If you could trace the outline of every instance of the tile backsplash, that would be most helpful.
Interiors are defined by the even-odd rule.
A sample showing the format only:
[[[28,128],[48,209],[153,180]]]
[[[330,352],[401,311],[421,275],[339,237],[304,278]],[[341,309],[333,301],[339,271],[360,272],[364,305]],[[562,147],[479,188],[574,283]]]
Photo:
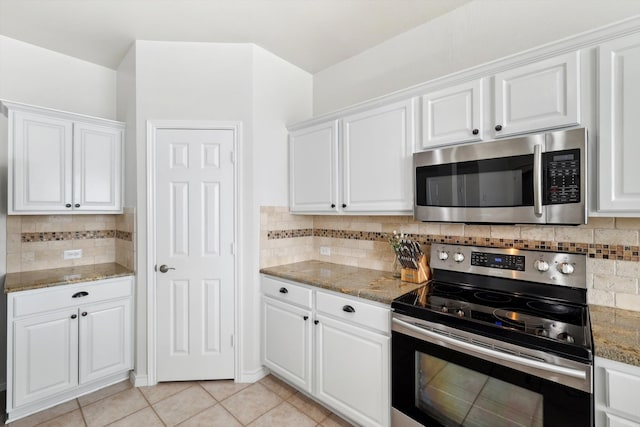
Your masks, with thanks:
[[[51,215],[7,216],[7,273],[115,262],[133,270],[135,256],[134,241],[134,209],[125,209],[123,214],[113,215]],[[82,249],[82,258],[64,260],[64,250]]]
[[[405,233],[427,245],[435,242],[494,247],[531,249],[580,253],[587,255],[587,282],[589,303],[632,310],[640,311],[640,294],[639,290],[640,270],[640,218],[589,218],[589,224],[581,226],[533,226],[469,225],[453,223],[430,223],[416,222],[409,216],[324,216],[290,215],[287,207],[261,207],[260,267],[266,267],[313,259],[386,271],[391,270],[394,256],[386,238],[395,230]],[[320,247],[328,247],[331,255],[320,255]]]

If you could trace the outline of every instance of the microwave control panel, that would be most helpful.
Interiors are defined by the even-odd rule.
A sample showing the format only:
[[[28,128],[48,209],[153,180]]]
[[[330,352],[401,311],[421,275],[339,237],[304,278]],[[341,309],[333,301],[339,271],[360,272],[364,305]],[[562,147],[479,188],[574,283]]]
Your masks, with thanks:
[[[581,186],[581,177],[580,150],[576,149],[572,150],[556,151],[544,154],[544,162],[545,178],[544,182],[546,198],[546,204],[555,204],[576,203],[580,202]]]

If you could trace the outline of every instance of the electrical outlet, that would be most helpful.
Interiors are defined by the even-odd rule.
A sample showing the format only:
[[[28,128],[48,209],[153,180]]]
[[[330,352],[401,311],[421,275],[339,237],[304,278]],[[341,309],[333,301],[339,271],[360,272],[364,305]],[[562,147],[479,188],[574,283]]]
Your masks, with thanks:
[[[331,252],[330,247],[322,246],[320,248],[320,255],[329,256],[331,255]]]
[[[64,259],[77,259],[82,257],[82,249],[76,249],[74,250],[65,250],[63,254]]]

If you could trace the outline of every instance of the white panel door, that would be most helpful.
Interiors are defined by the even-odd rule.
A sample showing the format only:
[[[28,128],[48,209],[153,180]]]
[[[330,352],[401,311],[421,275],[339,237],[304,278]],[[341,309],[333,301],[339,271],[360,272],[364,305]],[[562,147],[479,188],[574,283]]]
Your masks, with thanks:
[[[343,187],[343,200],[341,207],[344,212],[359,212],[410,214],[413,208],[412,154],[414,139],[413,100],[407,100],[343,118],[343,171],[342,175]]]
[[[156,135],[156,206],[156,245],[157,381],[234,378],[233,332],[234,328],[234,292],[235,286],[233,245],[234,241],[234,167],[232,162],[235,134],[233,130],[188,130],[158,129]],[[160,265],[165,265],[168,270],[161,272]]]
[[[262,324],[262,361],[268,368],[293,384],[310,393],[311,389],[311,341],[312,323],[310,310],[302,309],[292,305],[279,302],[268,297],[263,297]]]
[[[579,53],[578,51],[502,72],[495,75],[495,94],[494,98],[495,118],[495,137],[501,137],[509,135],[578,124],[580,119],[579,110]]]
[[[482,139],[483,132],[482,125],[482,78],[456,86],[448,88],[422,96],[422,148],[426,149],[442,145],[466,142],[478,141]]]
[[[314,326],[316,330],[316,397],[330,406],[337,409],[361,425],[372,426],[388,426],[390,422],[390,390],[389,353],[390,337],[368,331],[321,315],[317,315],[318,324]]]
[[[640,132],[640,55],[640,35],[636,34],[602,44],[599,49],[600,90],[598,156],[598,209],[605,212],[640,213],[640,170],[638,162],[640,158],[640,144],[637,139]]]
[[[78,383],[78,310],[74,308],[43,315],[31,317],[13,322],[13,403],[12,407],[16,407],[43,399],[47,397],[76,387]]]
[[[74,157],[73,173],[74,177],[74,195],[73,200],[74,210],[101,211],[120,211],[122,207],[122,149],[123,133],[122,129],[75,122],[74,127],[74,141],[73,145]]]
[[[9,207],[10,212],[41,211],[70,211],[72,207],[72,175],[71,171],[72,157],[72,121],[65,120],[24,112],[14,112],[13,117],[13,139],[10,143],[9,158],[13,163],[13,185],[9,185],[11,202]]]
[[[79,344],[79,383],[83,384],[116,373],[125,371],[132,368],[132,340],[131,309],[130,297],[105,303],[80,307]]]
[[[290,210],[294,213],[329,213],[338,212],[338,121],[331,121],[326,123],[293,132],[289,135],[290,196]]]

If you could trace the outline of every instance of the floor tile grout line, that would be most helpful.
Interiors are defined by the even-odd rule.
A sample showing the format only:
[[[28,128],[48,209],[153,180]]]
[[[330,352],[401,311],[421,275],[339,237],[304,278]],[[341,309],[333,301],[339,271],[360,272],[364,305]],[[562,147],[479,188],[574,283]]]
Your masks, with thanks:
[[[79,408],[81,417],[85,427],[88,426],[88,423],[85,417],[85,416],[82,405],[80,403],[79,398],[76,398],[77,403]]]
[[[211,396],[215,403],[211,406],[207,407],[183,420],[176,424],[176,427],[195,417],[208,410],[215,407],[215,406],[220,404],[216,398],[214,397],[209,393],[207,391],[200,383],[200,381],[194,381],[195,385],[199,386],[202,390],[204,390],[207,394]]]
[[[235,414],[224,406],[223,402],[229,399],[236,394],[240,392],[245,390],[253,385],[258,383],[258,381],[256,381],[256,382],[230,395],[220,401],[219,402],[219,403],[223,409],[233,417],[240,425],[244,427],[248,425],[248,424],[243,423],[240,419],[237,418]]]
[[[198,381],[176,381],[174,382],[185,384],[191,383],[192,385],[187,386],[187,387],[169,395],[153,403],[152,403],[147,399],[145,394],[144,394],[141,389],[140,391],[145,398],[149,403],[150,407],[165,400],[177,395],[178,394],[192,387],[197,384],[198,384]],[[155,387],[163,383],[159,382],[152,386],[146,386],[149,387]],[[134,387],[140,389],[143,387]],[[171,383],[175,383],[173,382],[169,382],[166,384]]]
[[[123,416],[112,421],[105,425],[106,426],[110,425],[116,422],[120,421],[129,416],[139,411],[140,410],[145,409],[143,408],[140,409],[135,411],[129,414],[127,414]],[[144,397],[144,396],[140,390],[135,387],[131,387],[134,389]],[[123,392],[130,389],[128,389],[121,391]]]
[[[140,390],[140,392],[142,395],[145,401],[147,402],[148,406],[154,413],[163,425],[166,427],[167,425],[157,412],[145,394]]]

